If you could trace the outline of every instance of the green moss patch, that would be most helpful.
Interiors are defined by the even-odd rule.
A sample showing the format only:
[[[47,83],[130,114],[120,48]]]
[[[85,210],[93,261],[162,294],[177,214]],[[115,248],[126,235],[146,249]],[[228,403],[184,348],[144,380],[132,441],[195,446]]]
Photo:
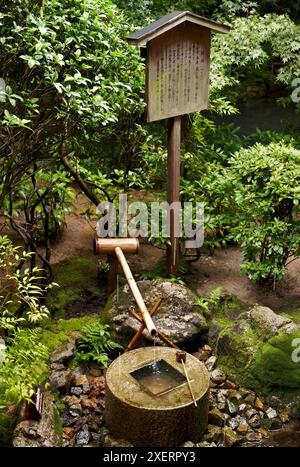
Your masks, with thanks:
[[[296,347],[293,343],[295,339],[298,339],[298,349],[300,346],[300,331],[289,334],[282,332],[270,339],[263,346],[257,354],[254,363],[250,369],[248,377],[253,387],[254,383],[265,390],[271,390],[284,388],[291,389],[298,389],[300,393],[300,362],[293,361],[293,353],[296,353]],[[300,351],[297,356],[300,357]]]
[[[53,315],[57,318],[75,317],[84,315],[87,313],[94,313],[100,311],[104,304],[106,298],[104,290],[104,284],[99,284],[97,276],[97,267],[95,262],[90,257],[84,256],[73,256],[53,266],[54,279],[59,285],[59,287],[54,287],[48,295],[47,300],[47,305]]]
[[[65,342],[69,340],[70,333],[73,331],[80,331],[87,324],[97,320],[100,317],[96,314],[75,318],[65,320],[61,319],[53,321],[49,321],[42,330],[41,342],[48,347],[51,352]]]

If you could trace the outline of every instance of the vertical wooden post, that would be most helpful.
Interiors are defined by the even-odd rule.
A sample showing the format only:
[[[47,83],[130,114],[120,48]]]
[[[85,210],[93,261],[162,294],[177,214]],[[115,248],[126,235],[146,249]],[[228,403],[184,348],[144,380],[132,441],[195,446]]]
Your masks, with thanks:
[[[117,287],[117,278],[118,266],[118,262],[114,254],[109,254],[108,257],[109,268],[108,275],[107,287],[106,288],[108,294],[112,293]]]
[[[180,197],[180,152],[181,130],[181,116],[177,116],[169,119],[168,124],[168,201],[169,205],[175,202],[179,203]],[[167,253],[168,275],[177,275],[179,264],[179,240],[176,234],[176,226],[179,226],[179,210],[170,210],[170,245],[167,246]]]

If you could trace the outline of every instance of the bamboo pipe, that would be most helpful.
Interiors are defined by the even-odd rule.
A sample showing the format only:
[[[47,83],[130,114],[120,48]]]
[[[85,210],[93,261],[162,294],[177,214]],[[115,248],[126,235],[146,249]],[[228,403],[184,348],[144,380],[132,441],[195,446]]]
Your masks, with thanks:
[[[143,298],[133,277],[131,271],[124,255],[121,248],[117,246],[114,251],[123,270],[126,279],[133,296],[140,311],[144,322],[151,336],[157,336],[157,331],[149,312],[144,302]]]

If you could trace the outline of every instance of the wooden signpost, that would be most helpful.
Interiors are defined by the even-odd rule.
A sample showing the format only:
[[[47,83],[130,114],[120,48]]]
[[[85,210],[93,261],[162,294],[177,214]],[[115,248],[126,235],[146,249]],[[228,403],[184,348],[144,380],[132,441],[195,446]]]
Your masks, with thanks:
[[[168,125],[168,204],[179,203],[180,171],[181,116],[186,114],[207,109],[209,104],[209,76],[210,66],[211,32],[228,33],[231,27],[216,22],[190,12],[178,11],[166,16],[129,36],[127,40],[130,44],[138,46],[146,46],[146,96],[147,108],[146,117],[147,123],[169,118]],[[179,255],[179,244],[178,233],[176,228],[179,224],[179,214],[178,209],[171,209],[170,214],[170,245],[167,249],[168,271],[169,275],[176,275],[178,271]]]

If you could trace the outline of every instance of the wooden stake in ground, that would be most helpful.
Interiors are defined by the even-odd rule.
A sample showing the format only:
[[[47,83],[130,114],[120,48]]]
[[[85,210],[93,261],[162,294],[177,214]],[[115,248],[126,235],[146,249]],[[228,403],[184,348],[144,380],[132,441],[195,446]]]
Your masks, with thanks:
[[[168,126],[168,201],[170,209],[169,227],[170,231],[170,245],[167,245],[167,259],[168,275],[178,275],[179,259],[179,212],[180,190],[180,153],[181,131],[181,116],[177,116],[169,119]]]

